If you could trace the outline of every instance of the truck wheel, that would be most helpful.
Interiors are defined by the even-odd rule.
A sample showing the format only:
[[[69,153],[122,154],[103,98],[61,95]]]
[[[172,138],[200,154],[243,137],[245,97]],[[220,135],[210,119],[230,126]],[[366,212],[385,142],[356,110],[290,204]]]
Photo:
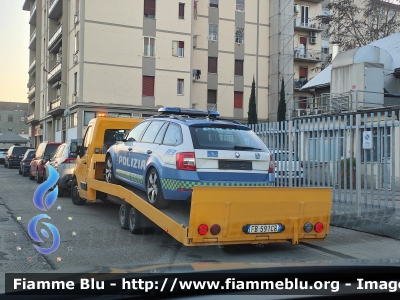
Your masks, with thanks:
[[[132,206],[127,203],[122,203],[124,204],[121,204],[119,212],[119,219],[120,227],[123,229],[129,229],[129,213],[132,207]]]
[[[160,209],[165,208],[169,205],[169,200],[166,200],[163,195],[161,187],[161,183],[160,178],[157,172],[153,167],[148,173],[146,179],[146,190],[148,202],[155,207]]]
[[[138,211],[133,207],[132,206],[129,212],[129,231],[133,234],[138,234],[142,232],[141,223],[141,215],[139,211]]]
[[[113,168],[112,158],[109,155],[106,161],[105,176],[106,182],[114,184],[118,184],[119,182],[115,177],[114,175]]]
[[[79,191],[76,178],[75,178],[71,186],[71,198],[74,205],[84,205],[86,202],[86,200],[81,198],[79,195]]]

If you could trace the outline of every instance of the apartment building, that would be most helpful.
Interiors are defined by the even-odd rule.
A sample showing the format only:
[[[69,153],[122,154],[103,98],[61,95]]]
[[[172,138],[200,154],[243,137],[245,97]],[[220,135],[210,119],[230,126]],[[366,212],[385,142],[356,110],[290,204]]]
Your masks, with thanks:
[[[148,115],[155,113],[160,106],[175,106],[202,109],[217,109],[223,117],[232,118],[246,123],[249,99],[253,77],[256,83],[256,90],[258,117],[261,121],[268,119],[269,51],[269,24],[270,20],[269,1],[255,0],[167,0],[128,0],[110,1],[88,0],[25,0],[23,9],[30,12],[31,35],[29,44],[30,56],[28,92],[29,114],[27,121],[33,132],[32,143],[36,145],[44,140],[64,141],[81,137],[89,121],[101,113],[110,113],[129,116]]]
[[[26,120],[26,116],[27,112],[28,104],[24,103],[14,102],[0,102],[0,134],[3,134],[7,132],[12,132],[17,134],[28,135],[28,127],[25,122]]]
[[[294,112],[300,109],[306,108],[307,104],[307,100],[310,96],[309,92],[300,91],[301,88],[320,71],[321,64],[329,53],[329,41],[322,36],[325,28],[315,21],[315,17],[323,14],[322,4],[323,0],[294,0],[294,10],[295,14],[294,25],[294,75],[293,79],[294,83],[294,100],[293,106]],[[329,14],[328,10],[324,9],[324,14]]]

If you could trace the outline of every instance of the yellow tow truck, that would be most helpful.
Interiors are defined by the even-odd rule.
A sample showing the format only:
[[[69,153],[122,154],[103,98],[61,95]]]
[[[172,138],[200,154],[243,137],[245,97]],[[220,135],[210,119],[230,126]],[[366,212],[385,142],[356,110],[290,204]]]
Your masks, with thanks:
[[[107,136],[112,131],[118,142],[118,133],[125,134],[143,120],[142,118],[126,118],[105,116],[90,120],[83,138],[72,142],[70,151],[78,154],[72,180],[70,182],[72,202],[76,205],[83,205],[88,201],[104,200],[120,204],[119,219],[121,228],[128,229],[134,234],[141,234],[144,227],[157,226],[163,230],[185,246],[199,246],[247,244],[264,244],[290,241],[294,246],[300,242],[324,240],[329,232],[330,217],[332,202],[332,188],[294,188],[237,186],[233,187],[215,186],[194,186],[191,201],[171,201],[167,208],[157,208],[147,202],[145,193],[135,188],[106,182],[104,173],[107,149],[114,141],[108,142]],[[248,227],[254,225],[280,224],[281,232],[257,233],[249,233]]]

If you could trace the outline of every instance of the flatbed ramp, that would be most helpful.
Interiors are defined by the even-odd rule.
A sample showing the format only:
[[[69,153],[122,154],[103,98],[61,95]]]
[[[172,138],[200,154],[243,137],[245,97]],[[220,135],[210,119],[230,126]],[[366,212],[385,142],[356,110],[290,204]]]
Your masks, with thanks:
[[[150,220],[178,241],[187,246],[225,245],[240,244],[262,244],[291,241],[295,246],[299,241],[324,240],[329,231],[330,214],[332,203],[332,188],[286,188],[264,187],[194,187],[191,204],[185,201],[171,201],[167,209],[157,209],[147,202],[145,193],[134,188],[117,185],[94,179],[88,179],[88,188],[105,193],[121,199],[134,207]],[[255,224],[284,224],[282,232],[256,233],[250,234],[245,232],[244,227]],[[209,232],[201,236],[198,231],[199,226],[204,224],[209,228],[216,223],[222,229],[218,235],[213,235]],[[324,226],[323,231],[318,233],[314,231],[308,233],[303,230],[303,225],[308,222],[315,224],[320,221]]]

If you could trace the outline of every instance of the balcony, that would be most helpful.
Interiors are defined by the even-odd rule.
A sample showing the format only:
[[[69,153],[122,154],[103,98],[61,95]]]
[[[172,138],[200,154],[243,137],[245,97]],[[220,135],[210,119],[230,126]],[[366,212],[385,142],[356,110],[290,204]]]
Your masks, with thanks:
[[[61,74],[62,64],[63,63],[59,62],[52,68],[48,74],[47,78],[49,83],[52,84],[56,82],[57,81],[61,80]]]
[[[32,33],[30,37],[29,48],[29,49],[34,50],[36,49],[36,28]]]
[[[306,50],[306,51],[303,49],[295,48],[294,51],[294,60],[296,61],[309,62],[314,63],[318,63],[322,62],[322,56],[321,51],[313,50]]]
[[[51,36],[49,40],[48,47],[49,50],[56,47],[57,45],[61,43],[62,37],[62,23],[54,32]]]
[[[58,20],[61,16],[63,11],[62,8],[63,5],[62,0],[52,0],[50,3],[49,9],[49,13],[48,17],[52,19]]]
[[[295,90],[299,90],[305,85],[309,82],[308,81],[306,78],[302,78],[300,79],[294,79],[294,88]]]
[[[28,94],[28,99],[31,99],[35,94],[35,85],[31,85],[33,86],[29,89]]]
[[[50,102],[47,106],[47,110],[48,114],[52,115],[56,115],[59,114],[64,111],[64,110],[61,105],[61,96],[58,96],[57,98]]]
[[[36,15],[37,9],[37,2],[36,0],[31,8],[30,13],[30,17],[29,24],[34,25],[36,25],[36,19],[37,13]]]
[[[303,18],[299,17],[294,19],[294,25],[296,30],[306,31],[309,32],[313,31],[318,32],[322,32],[324,29],[319,25],[317,21],[313,21],[313,19],[307,18]]]
[[[35,117],[35,113],[34,113],[30,115],[29,115],[26,120],[26,123],[32,123],[40,121]]]
[[[28,73],[30,73],[35,69],[36,65],[36,58],[34,58],[29,65]]]

